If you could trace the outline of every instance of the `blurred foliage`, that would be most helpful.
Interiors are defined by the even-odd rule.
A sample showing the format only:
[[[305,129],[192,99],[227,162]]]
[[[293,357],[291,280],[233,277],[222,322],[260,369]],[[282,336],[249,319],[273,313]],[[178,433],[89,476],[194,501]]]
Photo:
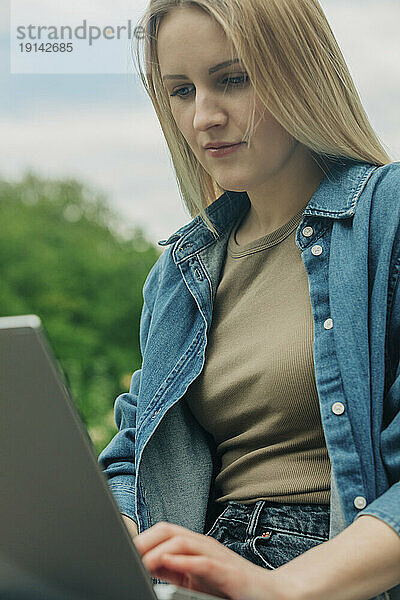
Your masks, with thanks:
[[[21,182],[13,183],[0,181],[0,265],[1,273],[0,296],[0,316],[37,314],[41,319],[52,346],[65,374],[78,409],[98,454],[117,431],[113,416],[113,405],[116,396],[129,389],[131,372],[140,367],[139,326],[142,303],[142,287],[149,270],[160,254],[157,248],[147,240],[139,228],[122,234],[122,224],[108,206],[105,198],[96,194],[75,180],[45,180],[28,173]]]

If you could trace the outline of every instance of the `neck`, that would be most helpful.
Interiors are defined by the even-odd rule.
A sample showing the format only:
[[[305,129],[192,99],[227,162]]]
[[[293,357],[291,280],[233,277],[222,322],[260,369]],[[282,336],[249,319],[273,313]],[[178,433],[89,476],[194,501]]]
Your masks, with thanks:
[[[298,212],[306,206],[318,187],[324,176],[324,172],[313,159],[309,150],[299,142],[283,167],[259,188],[252,190],[246,190],[251,204],[249,210],[237,231],[236,235],[238,243],[247,243],[264,236],[285,224]]]

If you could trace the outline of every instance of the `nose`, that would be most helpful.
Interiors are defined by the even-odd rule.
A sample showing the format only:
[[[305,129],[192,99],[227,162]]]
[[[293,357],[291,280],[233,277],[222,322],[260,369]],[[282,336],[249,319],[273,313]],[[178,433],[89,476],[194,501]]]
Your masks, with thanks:
[[[219,125],[226,125],[228,119],[228,115],[226,110],[211,93],[200,95],[197,92],[195,103],[195,112],[193,120],[193,126],[196,131],[203,131],[208,129],[211,127]]]

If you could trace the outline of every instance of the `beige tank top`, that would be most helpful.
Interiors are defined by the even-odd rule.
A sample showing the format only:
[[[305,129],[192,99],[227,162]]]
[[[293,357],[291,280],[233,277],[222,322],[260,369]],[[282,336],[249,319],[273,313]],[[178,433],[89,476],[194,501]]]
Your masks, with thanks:
[[[236,223],[230,235],[223,273],[216,294],[212,323],[208,336],[205,365],[202,371],[186,392],[185,399],[198,421],[215,439],[221,467],[216,479],[216,502],[234,501],[249,504],[261,499],[291,503],[330,503],[330,463],[322,425],[315,379],[313,356],[313,319],[308,287],[308,277],[298,248],[295,243],[295,234],[303,213],[303,208],[286,224],[269,234],[248,244],[239,246],[234,236],[241,220]]]

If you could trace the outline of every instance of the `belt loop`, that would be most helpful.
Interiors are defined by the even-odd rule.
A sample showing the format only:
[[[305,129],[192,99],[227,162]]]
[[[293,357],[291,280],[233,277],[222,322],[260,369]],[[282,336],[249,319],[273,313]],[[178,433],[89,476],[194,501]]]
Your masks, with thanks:
[[[246,542],[253,537],[255,533],[259,518],[259,516],[265,504],[265,500],[261,500],[256,502],[252,513],[250,517],[248,526],[246,532]]]

